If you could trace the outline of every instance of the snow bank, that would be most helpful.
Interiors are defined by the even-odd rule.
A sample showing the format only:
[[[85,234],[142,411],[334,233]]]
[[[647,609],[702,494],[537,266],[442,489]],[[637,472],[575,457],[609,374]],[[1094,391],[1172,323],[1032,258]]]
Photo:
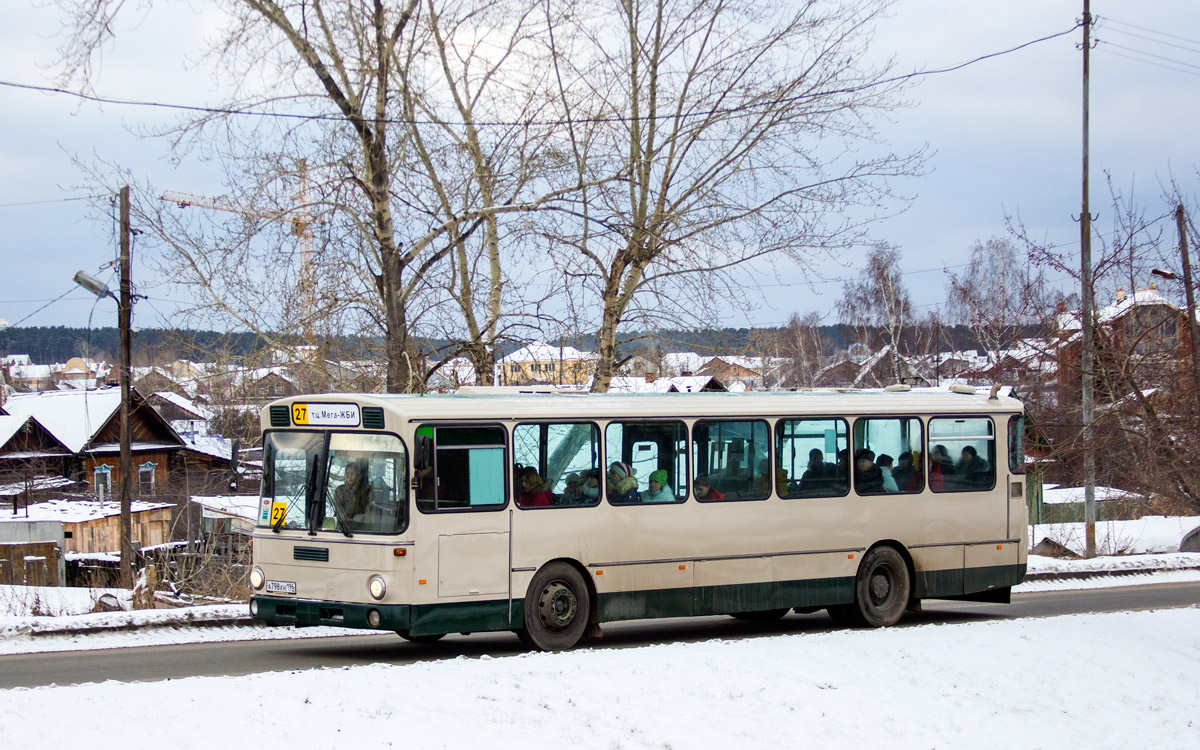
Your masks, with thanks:
[[[118,682],[4,691],[0,706],[0,733],[8,747],[81,746],[100,749],[169,744],[176,748],[207,748],[252,742],[274,747],[527,748],[541,740],[578,748],[760,748],[783,747],[990,748],[1014,742],[1025,748],[1200,747],[1195,688],[1200,661],[1200,607],[1187,609],[790,635],[737,640],[440,661],[126,684]],[[71,721],[40,720],[60,715],[69,707]]]
[[[1165,553],[1178,552],[1180,542],[1186,533],[1200,526],[1200,516],[1167,517],[1161,516],[1147,516],[1140,519],[1125,521],[1100,521],[1096,523],[1097,545],[1098,554],[1107,556],[1120,555]],[[1031,545],[1035,545],[1047,537],[1081,555],[1085,548],[1085,523],[1064,523],[1059,524],[1041,524],[1030,526],[1029,536]]]

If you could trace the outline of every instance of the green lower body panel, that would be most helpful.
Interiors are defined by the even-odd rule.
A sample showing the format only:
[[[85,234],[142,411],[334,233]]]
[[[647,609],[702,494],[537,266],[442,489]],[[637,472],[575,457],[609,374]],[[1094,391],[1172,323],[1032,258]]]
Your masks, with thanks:
[[[326,626],[400,631],[409,629],[411,622],[411,609],[409,605],[387,605],[308,600],[266,596],[251,596],[252,617],[273,625]],[[380,625],[372,626],[368,619],[368,613],[373,610],[380,614]]]
[[[610,593],[599,595],[599,621],[605,621],[725,614],[797,607],[824,606],[853,602],[854,577],[775,582]]]
[[[919,573],[914,584],[916,598],[936,598],[959,597],[1018,585],[1024,578],[1027,567],[1023,564],[956,569],[924,571]]]
[[[315,601],[256,595],[250,599],[256,608],[255,618],[274,625],[315,626],[319,625],[399,631],[412,636],[443,633],[499,631],[523,628],[523,599],[412,605],[392,605]],[[790,608],[824,607],[854,602],[854,577],[834,578],[608,593],[598,595],[598,622],[723,614]],[[913,584],[916,598],[956,598],[1008,588],[1021,582],[1025,573],[1024,564],[920,572]],[[379,612],[381,624],[372,627],[367,617],[372,610]]]

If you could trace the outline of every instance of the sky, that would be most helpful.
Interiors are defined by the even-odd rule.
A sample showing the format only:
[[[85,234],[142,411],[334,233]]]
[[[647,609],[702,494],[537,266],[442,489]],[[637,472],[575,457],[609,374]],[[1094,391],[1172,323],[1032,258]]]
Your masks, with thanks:
[[[1018,216],[1035,238],[1078,248],[1082,158],[1081,31],[1077,32],[949,72],[921,77],[907,93],[910,106],[892,113],[880,134],[898,152],[930,148],[926,174],[896,183],[896,191],[912,199],[874,227],[873,237],[896,246],[918,312],[944,302],[945,268],[958,269],[973,242],[1006,235],[1006,218]],[[171,121],[171,114],[147,108],[83,103],[73,98],[0,85],[0,254],[6,272],[0,276],[0,320],[23,325],[114,325],[116,305],[76,288],[70,279],[77,269],[115,280],[108,264],[116,255],[113,209],[96,208],[80,198],[92,195],[91,180],[75,162],[116,164],[168,190],[217,195],[222,190],[214,166],[192,158],[172,164],[161,141],[137,137],[139,131]],[[1199,120],[1200,4],[1163,0],[1135,3],[1093,0],[1097,43],[1091,57],[1090,120],[1091,202],[1097,234],[1110,232],[1112,217],[1104,174],[1154,215],[1168,213],[1162,186],[1175,179],[1189,199],[1197,195],[1195,124]],[[941,69],[1070,29],[1081,15],[1082,0],[1019,0],[965,3],[958,0],[898,0],[878,31],[871,54],[895,59],[896,72]],[[116,42],[106,52],[93,88],[101,96],[214,105],[222,99],[208,71],[196,61],[204,40],[219,28],[219,17],[197,2],[143,12],[130,2]],[[791,313],[819,312],[829,323],[842,283],[862,265],[865,250],[805,269],[822,282],[809,285],[800,269],[783,265],[749,278],[762,302],[754,310],[729,309],[724,320],[731,326],[782,324]],[[51,85],[59,18],[42,0],[11,0],[0,9],[0,83]],[[135,307],[135,326],[164,326],[180,295],[140,262],[135,242],[134,281],[147,299]]]

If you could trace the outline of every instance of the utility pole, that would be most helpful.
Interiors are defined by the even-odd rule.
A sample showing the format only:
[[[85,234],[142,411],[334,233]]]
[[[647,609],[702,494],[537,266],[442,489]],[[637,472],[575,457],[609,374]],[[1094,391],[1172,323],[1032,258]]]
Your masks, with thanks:
[[[1083,444],[1086,547],[1085,557],[1091,558],[1096,556],[1095,457],[1092,440],[1094,374],[1093,369],[1093,285],[1090,242],[1089,175],[1089,65],[1091,16],[1090,11],[1090,0],[1084,0],[1083,16],[1082,147],[1082,207],[1080,216],[1081,236],[1081,292],[1082,342],[1081,365],[1082,374],[1081,397],[1082,438]]]
[[[1179,241],[1188,314],[1188,324],[1192,366],[1193,388],[1198,407],[1197,415],[1200,415],[1200,333],[1198,329],[1196,315],[1196,306],[1187,241],[1185,210],[1181,202],[1176,208],[1175,215],[1179,237]]]
[[[131,231],[129,186],[120,189],[120,250],[119,330],[121,354],[120,375],[121,402],[120,407],[120,468],[120,569],[121,587],[133,588],[133,562],[135,551],[132,544],[131,521],[132,475],[131,437],[130,430],[132,307],[130,247]]]

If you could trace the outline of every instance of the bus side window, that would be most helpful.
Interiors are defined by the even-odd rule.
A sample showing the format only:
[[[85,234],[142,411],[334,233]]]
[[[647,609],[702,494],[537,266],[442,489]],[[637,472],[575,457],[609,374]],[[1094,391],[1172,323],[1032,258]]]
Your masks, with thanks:
[[[605,493],[612,504],[642,503],[646,504],[682,502],[686,500],[688,489],[687,462],[687,426],[680,421],[609,422],[605,432],[605,460],[608,464],[606,470]]]
[[[514,475],[513,484],[514,499],[519,507],[583,506],[596,505],[599,501],[600,440],[598,427],[591,423],[525,423],[513,428],[513,452],[515,464],[522,468]],[[527,486],[523,486],[521,474],[531,477]]]
[[[787,481],[779,484],[777,490],[781,497],[794,498],[844,496],[849,492],[848,427],[844,419],[807,419],[781,420],[776,423],[776,470],[786,472]]]
[[[858,419],[854,424],[853,474],[857,493],[862,495],[909,493],[920,492],[925,485],[919,462],[923,441],[923,430],[921,420],[916,418],[873,418]]]
[[[501,426],[438,426],[434,428],[433,447],[432,498],[423,497],[425,485],[422,481],[418,493],[418,507],[424,511],[499,509],[506,504],[505,481],[506,433]]]
[[[702,501],[720,500],[761,500],[769,497],[772,487],[772,474],[776,475],[776,483],[782,490],[787,487],[787,471],[777,465],[773,472],[769,455],[769,426],[765,420],[698,420],[693,427],[694,462],[697,477],[705,477],[714,491],[707,497],[697,497]]]
[[[991,419],[984,417],[971,418],[932,418],[929,423],[929,485],[934,492],[962,492],[991,490],[996,484],[996,453],[994,425]]]

